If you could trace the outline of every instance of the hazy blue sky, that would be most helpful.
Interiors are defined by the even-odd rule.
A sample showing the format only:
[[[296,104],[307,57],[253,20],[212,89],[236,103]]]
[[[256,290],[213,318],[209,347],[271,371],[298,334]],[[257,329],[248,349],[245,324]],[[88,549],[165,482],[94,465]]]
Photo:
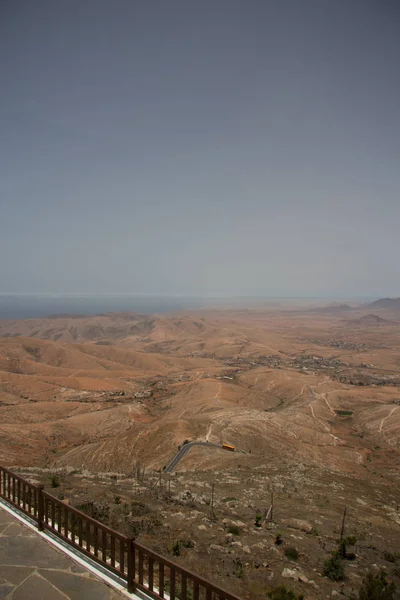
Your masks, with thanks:
[[[123,292],[267,295],[400,295],[400,4],[399,0],[40,0],[0,0],[0,292]]]

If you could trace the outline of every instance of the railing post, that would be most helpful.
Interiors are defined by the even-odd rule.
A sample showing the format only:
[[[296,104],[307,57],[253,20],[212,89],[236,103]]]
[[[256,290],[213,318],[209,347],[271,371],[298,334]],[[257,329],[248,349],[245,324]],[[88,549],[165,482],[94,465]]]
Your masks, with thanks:
[[[128,538],[127,541],[127,590],[129,593],[133,593],[135,588],[134,583],[134,541],[132,538]]]
[[[37,488],[38,498],[38,512],[37,516],[38,520],[38,527],[39,531],[43,531],[44,529],[44,501],[43,492],[44,486],[40,484]]]

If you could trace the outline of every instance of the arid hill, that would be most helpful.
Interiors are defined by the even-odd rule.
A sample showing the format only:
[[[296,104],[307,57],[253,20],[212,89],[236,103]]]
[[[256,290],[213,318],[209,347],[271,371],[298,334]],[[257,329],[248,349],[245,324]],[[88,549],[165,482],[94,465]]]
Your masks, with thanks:
[[[353,307],[352,307],[347,304],[343,303],[332,303],[332,304],[318,308],[314,309],[319,312],[328,313],[343,312],[353,310]]]
[[[347,310],[320,311],[270,306],[255,310],[207,310],[165,315],[114,314],[0,321],[0,462],[54,487],[68,501],[166,554],[182,546],[177,560],[232,589],[253,600],[265,598],[265,589],[284,583],[311,598],[324,598],[342,589],[323,576],[323,562],[335,546],[344,506],[348,506],[348,533],[357,536],[357,558],[346,570],[346,584],[354,593],[367,567],[395,554],[396,540],[400,539],[400,518],[398,514],[400,443],[400,341],[398,324],[353,307],[351,323],[343,318]],[[204,443],[189,450],[170,476],[161,472],[187,440]],[[254,525],[267,514],[272,490],[275,498],[274,520],[260,527]],[[291,546],[298,548],[299,558],[290,562],[284,551]],[[210,492],[215,485],[214,516],[210,518]],[[235,446],[235,453],[221,449],[224,442]],[[274,544],[278,533],[285,539],[282,546]],[[397,578],[395,562],[389,574]]]
[[[352,326],[370,326],[389,325],[393,323],[392,321],[379,316],[374,314],[368,314],[356,319],[349,320],[347,323]]]
[[[359,333],[349,340],[348,324],[329,314],[291,314],[275,308],[250,311],[199,311],[178,315],[148,317],[129,313],[2,322],[0,328],[0,386],[3,435],[8,438],[7,453],[12,462],[22,460],[19,431],[26,427],[26,445],[40,437],[48,442],[30,458],[37,464],[90,465],[93,470],[128,469],[134,454],[151,468],[159,468],[185,438],[222,443],[227,440],[245,452],[291,454],[336,468],[343,463],[356,470],[364,453],[385,432],[385,443],[395,448],[399,446],[397,408],[387,420],[396,396],[393,385],[400,384],[398,338],[385,335],[382,340]],[[382,318],[364,314],[351,324],[382,323]],[[93,405],[97,411],[106,411],[107,419],[94,426]],[[341,410],[351,410],[351,420],[343,421],[340,417]],[[74,412],[64,414],[60,406],[74,404]],[[363,441],[352,435],[363,430]],[[217,457],[209,453],[210,467]],[[376,386],[372,397],[367,386]],[[49,418],[53,405],[55,418]],[[28,406],[22,414],[20,404]],[[310,446],[310,438],[319,442]]]
[[[400,298],[383,298],[375,301],[367,305],[371,310],[378,309],[385,309],[395,311],[400,311]]]
[[[152,331],[154,319],[133,313],[120,313],[91,316],[79,315],[58,315],[45,318],[20,320],[0,320],[0,337],[15,337],[22,336],[56,341],[73,343],[85,341],[97,341],[101,340],[112,341],[131,336],[135,338],[147,335]]]

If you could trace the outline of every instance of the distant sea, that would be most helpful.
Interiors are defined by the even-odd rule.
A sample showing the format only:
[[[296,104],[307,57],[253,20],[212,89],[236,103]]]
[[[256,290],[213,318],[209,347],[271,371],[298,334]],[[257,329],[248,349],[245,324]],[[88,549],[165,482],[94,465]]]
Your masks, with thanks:
[[[114,312],[132,312],[148,314],[199,308],[205,305],[204,298],[189,298],[166,296],[135,296],[121,295],[117,296],[107,295],[90,296],[66,295],[0,295],[0,319],[15,319],[36,318],[66,314],[93,315]]]
[[[40,295],[20,294],[16,295],[6,294],[0,294],[0,319],[14,319],[37,318],[67,314],[76,315],[90,315],[117,312],[132,312],[147,314],[172,312],[203,308],[240,307],[259,307],[288,301],[293,302],[296,298],[248,297],[215,297],[136,295]],[[328,298],[306,298],[297,298],[302,301],[309,300],[316,300],[328,302]],[[363,298],[362,301],[369,301],[373,298]]]

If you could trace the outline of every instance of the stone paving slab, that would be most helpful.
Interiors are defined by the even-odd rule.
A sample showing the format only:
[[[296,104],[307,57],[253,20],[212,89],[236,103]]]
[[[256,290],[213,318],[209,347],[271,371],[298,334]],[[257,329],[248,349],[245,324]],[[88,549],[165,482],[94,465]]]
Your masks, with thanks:
[[[58,550],[36,533],[21,523],[15,518],[0,507],[0,600],[121,600],[127,597],[112,589],[104,582],[98,578]]]

